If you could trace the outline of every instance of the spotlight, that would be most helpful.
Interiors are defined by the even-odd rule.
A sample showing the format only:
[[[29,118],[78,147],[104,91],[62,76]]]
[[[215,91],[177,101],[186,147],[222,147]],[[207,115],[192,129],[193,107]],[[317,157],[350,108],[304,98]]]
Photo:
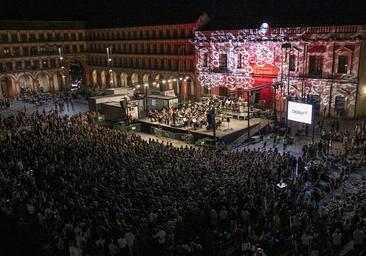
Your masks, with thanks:
[[[180,76],[179,80],[183,80],[182,76],[181,78]]]
[[[162,83],[165,84],[166,82],[166,80],[163,80]]]

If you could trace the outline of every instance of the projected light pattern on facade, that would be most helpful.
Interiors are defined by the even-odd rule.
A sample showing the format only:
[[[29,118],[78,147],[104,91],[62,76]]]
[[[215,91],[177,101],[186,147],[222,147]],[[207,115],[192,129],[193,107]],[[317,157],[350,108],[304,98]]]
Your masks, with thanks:
[[[289,95],[296,98],[304,98],[310,95],[319,97],[321,108],[324,108],[330,104],[333,109],[335,108],[335,97],[345,97],[346,106],[346,112],[352,113],[355,103],[361,43],[360,36],[364,31],[363,26],[343,26],[341,27],[307,27],[285,28],[269,28],[217,31],[196,31],[193,43],[196,49],[196,66],[197,80],[200,85],[209,89],[217,94],[216,88],[226,87],[229,95],[247,88],[266,85],[279,85],[276,94],[276,101],[287,95],[289,90]],[[267,92],[260,98],[270,103],[273,97]]]

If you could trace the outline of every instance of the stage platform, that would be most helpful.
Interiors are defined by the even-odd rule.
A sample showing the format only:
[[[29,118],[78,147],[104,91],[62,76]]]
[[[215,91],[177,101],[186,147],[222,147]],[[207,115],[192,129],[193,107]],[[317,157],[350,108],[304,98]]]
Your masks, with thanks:
[[[179,134],[192,134],[194,141],[204,138],[213,138],[213,130],[207,130],[206,127],[197,129],[190,128],[176,127],[151,121],[150,118],[144,118],[136,121],[141,123],[141,130],[144,132],[153,134],[156,128],[166,131]],[[229,126],[227,122],[223,122],[221,126],[217,128],[216,132],[216,136],[218,140],[228,144],[234,141],[245,133],[247,132],[248,124],[248,120],[241,120],[231,119],[229,124]],[[260,118],[252,118],[250,121],[250,126],[251,128],[261,123],[264,120]]]

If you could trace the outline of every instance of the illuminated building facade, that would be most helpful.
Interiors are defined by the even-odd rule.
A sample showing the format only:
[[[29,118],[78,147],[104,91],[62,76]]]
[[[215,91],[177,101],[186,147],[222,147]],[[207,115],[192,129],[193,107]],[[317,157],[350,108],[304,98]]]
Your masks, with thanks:
[[[201,86],[200,95],[214,94],[224,96],[245,97],[245,89],[254,88],[259,88],[251,100],[255,102],[259,102],[269,107],[276,107],[277,111],[283,112],[286,107],[286,98],[306,102],[313,102],[316,110],[322,115],[329,116],[341,115],[347,118],[352,118],[366,115],[366,62],[365,27],[361,26],[334,26],[279,28],[269,28],[267,24],[263,24],[259,29],[226,30],[212,31],[196,31],[194,42],[196,50],[196,70],[197,82]]]
[[[126,25],[98,25],[81,22],[7,21],[0,21],[0,98],[19,95],[23,89],[48,92],[67,90],[73,85],[77,83],[100,88],[129,86],[136,88],[137,92],[146,93],[147,89],[162,90],[173,89],[182,101],[193,100],[196,94],[194,72],[194,47],[191,42],[195,31],[206,20],[204,15],[181,21],[177,24],[147,25],[130,24]]]
[[[75,65],[83,68],[87,70],[87,57],[85,32],[85,23],[81,22],[52,22],[18,21],[0,21],[0,97],[9,97],[19,95],[21,90],[50,91],[56,91],[68,89],[66,85],[70,83],[70,76],[74,79],[81,79],[80,74],[73,74]]]

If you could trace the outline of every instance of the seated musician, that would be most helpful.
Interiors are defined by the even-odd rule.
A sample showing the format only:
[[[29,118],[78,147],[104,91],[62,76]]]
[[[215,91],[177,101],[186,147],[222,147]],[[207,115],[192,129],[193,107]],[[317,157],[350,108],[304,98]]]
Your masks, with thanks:
[[[148,117],[149,117],[151,122],[156,122],[156,113],[154,111],[150,110],[148,112]]]

